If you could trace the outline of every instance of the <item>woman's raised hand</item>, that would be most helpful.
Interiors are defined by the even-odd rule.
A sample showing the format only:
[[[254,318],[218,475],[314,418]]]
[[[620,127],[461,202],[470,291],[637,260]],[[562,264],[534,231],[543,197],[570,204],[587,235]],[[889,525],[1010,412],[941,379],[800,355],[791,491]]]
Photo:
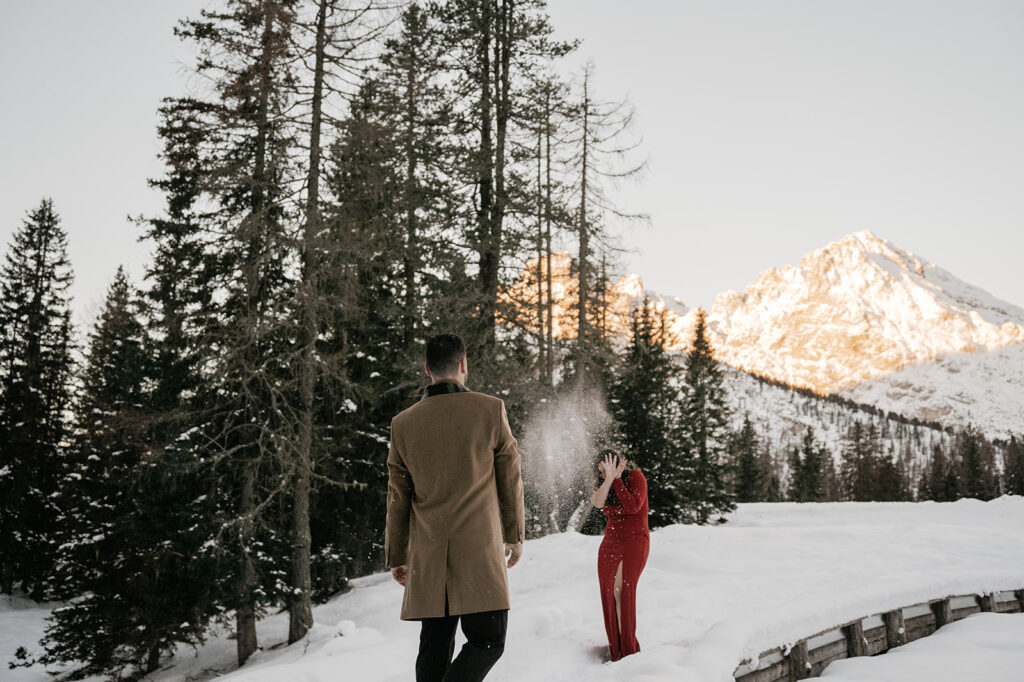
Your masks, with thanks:
[[[607,480],[613,477],[612,473],[616,468],[616,459],[612,454],[607,454],[599,464],[599,467]]]
[[[627,465],[627,461],[625,457],[616,456],[617,462],[616,467],[616,477],[621,475],[625,469]]]

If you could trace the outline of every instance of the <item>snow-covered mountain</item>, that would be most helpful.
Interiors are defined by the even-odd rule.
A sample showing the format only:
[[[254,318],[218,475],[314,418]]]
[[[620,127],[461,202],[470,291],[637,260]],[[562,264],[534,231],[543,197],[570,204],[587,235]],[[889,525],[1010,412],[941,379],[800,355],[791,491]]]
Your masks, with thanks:
[[[741,292],[728,291],[718,295],[707,317],[711,341],[718,359],[735,368],[823,394],[838,394],[910,417],[952,425],[974,423],[992,437],[1024,432],[1024,310],[999,299],[867,230],[848,235],[803,257],[799,265],[768,268]],[[685,351],[692,338],[696,311],[677,299],[645,291],[640,276],[630,274],[608,285],[609,314],[605,323],[611,333],[628,335],[630,308],[646,293],[656,307],[664,309],[674,338],[671,348]],[[569,254],[557,254],[552,265],[556,336],[571,337],[575,328],[571,312],[573,295]],[[512,292],[520,300],[536,299],[535,261]]]
[[[1024,310],[1001,300],[866,230],[852,234],[805,256],[799,266],[769,269],[742,291],[719,294],[708,317],[715,351],[723,362],[738,368],[823,393],[836,393],[911,417],[951,424],[975,423],[992,436],[1024,432]]]
[[[823,393],[837,392],[909,367],[930,363],[952,353],[986,353],[1024,342],[1024,311],[996,298],[866,230],[847,236],[802,258],[800,265],[766,270],[741,293],[731,291],[718,295],[708,319],[719,357],[729,365]]]

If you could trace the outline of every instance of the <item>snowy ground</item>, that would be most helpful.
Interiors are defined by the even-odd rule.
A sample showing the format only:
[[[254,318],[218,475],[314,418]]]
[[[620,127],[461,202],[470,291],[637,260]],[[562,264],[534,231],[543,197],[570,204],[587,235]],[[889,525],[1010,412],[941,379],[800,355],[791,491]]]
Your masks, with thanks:
[[[855,618],[946,595],[1024,588],[1024,545],[1018,540],[1024,524],[1024,497],[1005,497],[991,502],[913,503],[743,504],[725,525],[714,527],[674,526],[653,532],[650,559],[638,587],[638,638],[644,651],[614,664],[601,661],[605,646],[596,576],[596,557],[600,538],[569,533],[527,542],[524,560],[510,572],[513,605],[505,654],[488,677],[488,681],[563,680],[727,682],[741,659]],[[234,682],[334,681],[342,671],[346,679],[395,682],[411,679],[419,625],[398,620],[402,589],[383,573],[356,580],[352,591],[314,610],[316,625],[306,640],[286,648],[287,615],[273,615],[259,624],[259,638],[264,647],[242,670],[233,670],[234,641],[220,634],[197,652],[183,650],[150,680],[165,681],[203,680],[221,672]],[[42,609],[4,610],[0,615],[0,653],[5,657],[32,632],[41,632]],[[18,671],[10,678],[4,669],[2,679],[39,681],[50,678],[41,670]]]
[[[831,682],[904,682],[908,680],[927,680],[931,682],[961,682],[965,680],[983,680],[987,682],[1013,682],[1021,680],[1024,673],[1024,614],[977,613],[942,628],[932,635],[895,649],[882,656],[856,658],[833,662],[821,676]]]

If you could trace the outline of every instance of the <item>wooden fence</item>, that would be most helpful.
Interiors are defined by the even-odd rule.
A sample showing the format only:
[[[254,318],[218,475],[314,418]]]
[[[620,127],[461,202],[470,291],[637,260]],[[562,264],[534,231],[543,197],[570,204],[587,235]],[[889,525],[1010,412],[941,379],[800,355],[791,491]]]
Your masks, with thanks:
[[[980,611],[1004,613],[1024,612],[1024,590],[1011,590],[982,595],[966,595],[952,596],[909,606],[851,621],[800,640],[791,646],[774,648],[764,652],[755,660],[744,660],[733,673],[736,682],[788,682],[819,676],[828,664],[839,659],[883,653],[892,648],[931,634],[941,626]]]

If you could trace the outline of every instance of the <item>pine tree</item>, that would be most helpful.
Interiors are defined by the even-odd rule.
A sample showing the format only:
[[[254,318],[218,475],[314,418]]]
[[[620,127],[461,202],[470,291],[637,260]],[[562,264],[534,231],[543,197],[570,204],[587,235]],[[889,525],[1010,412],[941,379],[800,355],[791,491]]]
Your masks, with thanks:
[[[804,470],[800,449],[793,447],[790,451],[788,459],[788,470],[789,476],[786,489],[786,500],[796,502],[802,502],[804,494],[803,482]]]
[[[410,298],[404,295],[408,224],[403,224],[403,188],[395,111],[385,104],[384,85],[376,78],[363,83],[329,153],[326,187],[330,197],[324,208],[324,223],[329,246],[321,271],[324,279],[319,291],[324,304],[322,338],[317,345],[317,354],[331,362],[317,389],[318,403],[318,466],[326,486],[314,499],[311,522],[314,544],[315,591],[321,595],[345,587],[349,577],[377,569],[383,555],[379,519],[383,517],[386,474],[383,457],[366,457],[366,453],[386,449],[390,418],[413,401],[420,384],[412,356],[420,351],[422,339],[405,346],[404,305],[425,306],[416,288]],[[326,561],[332,553],[338,560]]]
[[[942,444],[938,443],[933,447],[930,458],[924,473],[919,498],[941,502],[953,501],[961,497],[959,472],[955,462],[951,460]]]
[[[824,447],[817,443],[812,428],[808,427],[802,440],[800,448],[794,448],[791,453],[790,460],[790,482],[788,491],[790,500],[798,502],[813,502],[827,499],[827,472],[826,461],[828,454]]]
[[[995,475],[994,453],[991,445],[974,426],[969,426],[960,431],[957,436],[956,448],[961,470],[962,492],[964,496],[984,500],[992,499],[999,493]]]
[[[134,676],[157,669],[161,653],[171,652],[178,642],[199,643],[207,624],[192,608],[192,602],[181,598],[187,586],[194,592],[201,577],[183,570],[171,571],[171,562],[182,563],[181,558],[171,557],[160,540],[168,509],[156,503],[168,500],[163,480],[154,480],[152,454],[146,443],[146,391],[148,360],[140,299],[119,267],[96,326],[90,335],[87,361],[82,374],[82,389],[76,405],[76,431],[69,457],[71,468],[63,495],[66,514],[60,553],[62,592],[71,601],[53,612],[43,643],[46,651],[39,663],[78,663],[77,675]]]
[[[842,456],[841,477],[845,500],[868,501],[875,499],[877,487],[877,454],[878,442],[876,429],[872,422],[867,426],[857,419],[849,428],[845,439]]]
[[[823,495],[822,500],[831,502],[840,501],[842,493],[842,489],[841,484],[832,454],[822,444],[821,449],[823,485]]]
[[[207,142],[199,152],[202,203],[213,207],[204,218],[209,252],[217,254],[215,272],[218,295],[212,309],[217,318],[204,339],[210,354],[203,358],[209,386],[205,420],[198,430],[210,445],[203,476],[220,484],[215,499],[219,528],[211,540],[222,559],[221,604],[235,612],[238,661],[242,664],[257,648],[255,622],[262,609],[288,588],[287,500],[292,485],[290,445],[296,437],[286,409],[295,403],[287,382],[291,367],[282,359],[294,346],[294,328],[286,311],[291,288],[288,265],[295,255],[286,229],[295,219],[289,184],[296,178],[293,150],[297,145],[291,110],[294,98],[295,0],[230,0],[222,11],[204,10],[200,19],[182,21],[175,32],[198,46],[197,69],[210,85],[206,98],[177,100],[192,112]]]
[[[53,496],[62,480],[67,425],[64,413],[71,399],[73,333],[68,292],[73,277],[67,254],[67,237],[50,199],[43,199],[14,234],[0,273],[0,443],[0,547],[0,591],[10,594],[17,584],[35,599],[42,599],[50,592],[56,547],[54,542],[60,511]]]
[[[689,500],[696,523],[704,524],[714,515],[729,512],[735,508],[735,504],[727,489],[725,473],[727,458],[729,413],[720,367],[714,358],[707,334],[705,312],[698,308],[693,345],[686,361],[685,384],[686,389],[683,404],[683,435],[694,464],[694,476],[690,483]]]
[[[890,451],[887,455],[879,457],[877,464],[877,473],[876,488],[873,499],[877,501],[901,501],[909,499],[909,484],[906,478],[906,473],[903,468],[902,463],[896,456],[895,451]]]
[[[1005,469],[1005,490],[1007,494],[1018,495],[1024,495],[1024,443],[1013,435],[1004,453]]]
[[[733,438],[731,453],[734,464],[734,475],[735,485],[734,492],[737,502],[757,502],[763,500],[766,483],[766,471],[762,468],[758,453],[758,440],[747,414],[740,430]]]
[[[664,313],[656,318],[647,298],[633,312],[630,344],[610,388],[609,407],[618,427],[626,456],[634,461],[644,471],[649,483],[648,493],[651,525],[657,527],[692,519],[691,483],[694,475],[693,463],[684,446],[680,428],[679,395],[680,369],[665,350],[666,333]]]
[[[203,372],[220,322],[215,304],[221,263],[206,234],[212,216],[200,209],[210,170],[205,152],[218,133],[205,119],[207,111],[192,100],[166,99],[161,107],[158,131],[166,173],[149,183],[164,193],[167,204],[163,215],[139,221],[142,237],[153,243],[152,258],[146,269],[143,303],[145,370],[142,423],[136,426],[146,447],[134,471],[117,470],[133,493],[130,520],[134,525],[136,550],[146,563],[145,580],[148,592],[138,598],[132,620],[147,636],[132,640],[150,645],[144,669],[151,669],[174,642],[195,644],[203,639],[212,618],[223,613],[225,556],[217,546],[219,485],[210,475],[209,417],[219,403],[216,386]],[[73,628],[63,628],[55,639],[77,637]],[[101,648],[90,666],[105,666]],[[73,644],[63,643],[66,650],[73,651]],[[112,666],[119,658],[107,659]]]

